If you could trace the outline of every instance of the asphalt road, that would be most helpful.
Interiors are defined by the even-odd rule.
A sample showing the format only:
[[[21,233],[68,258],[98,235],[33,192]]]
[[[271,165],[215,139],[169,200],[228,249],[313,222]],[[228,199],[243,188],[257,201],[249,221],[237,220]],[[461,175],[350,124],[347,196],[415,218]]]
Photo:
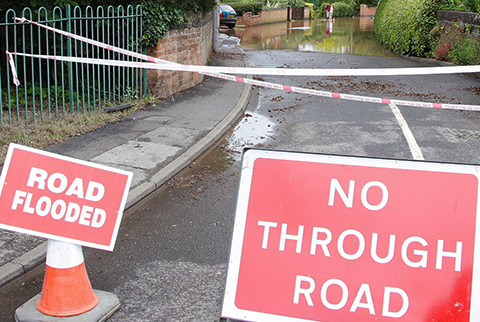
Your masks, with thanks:
[[[234,215],[240,169],[241,150],[245,145],[285,150],[414,160],[412,148],[389,105],[362,103],[314,97],[268,89],[255,89],[246,115],[232,133],[207,155],[172,180],[147,200],[129,210],[121,226],[114,253],[84,249],[89,275],[94,288],[113,292],[121,299],[121,309],[109,320],[114,321],[219,321]],[[260,77],[265,80],[290,85],[384,97],[398,97],[415,100],[479,104],[478,90],[480,82],[467,74],[450,76],[376,77],[283,78]],[[403,107],[399,108],[424,158],[430,161],[469,163],[480,164],[480,118],[478,112],[455,111]],[[377,67],[411,67],[419,64],[402,58],[385,58],[341,55],[324,53],[301,53],[285,51],[247,51],[251,66],[274,67],[362,68]],[[40,267],[0,290],[0,321],[11,321],[15,309],[40,291],[44,267]]]
[[[389,105],[354,102],[336,99],[327,99],[268,89],[261,89],[258,114],[265,116],[275,122],[274,142],[265,144],[278,149],[349,155],[405,159],[413,159],[408,143]],[[462,104],[478,104],[480,100],[478,94],[473,94],[479,84],[478,79],[467,75],[433,75],[429,76],[360,77],[294,78],[283,77],[275,79],[277,83],[359,95],[431,102],[446,102]],[[426,160],[430,161],[478,163],[479,157],[478,152],[479,142],[476,138],[480,129],[478,112],[427,109],[411,107],[399,107]],[[304,66],[325,68],[416,67],[418,63],[401,58],[388,58],[340,55],[325,53],[294,53],[285,51],[249,52],[249,59],[252,66],[298,68]],[[275,80],[269,77],[263,77],[267,81]]]

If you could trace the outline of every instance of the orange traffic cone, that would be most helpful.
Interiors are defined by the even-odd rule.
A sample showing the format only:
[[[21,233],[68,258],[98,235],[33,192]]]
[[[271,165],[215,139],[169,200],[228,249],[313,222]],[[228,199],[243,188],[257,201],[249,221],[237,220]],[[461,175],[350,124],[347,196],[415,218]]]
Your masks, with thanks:
[[[82,314],[93,309],[99,302],[97,295],[93,291],[86,270],[81,246],[59,241],[49,240],[48,243],[46,265],[46,271],[40,299],[37,302],[37,309],[45,315],[64,317]]]

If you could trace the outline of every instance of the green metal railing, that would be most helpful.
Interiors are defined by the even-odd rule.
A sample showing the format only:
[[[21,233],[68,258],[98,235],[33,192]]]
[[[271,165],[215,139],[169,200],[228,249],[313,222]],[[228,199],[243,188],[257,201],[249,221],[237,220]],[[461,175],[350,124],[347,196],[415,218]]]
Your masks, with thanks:
[[[142,6],[114,7],[80,8],[67,5],[65,9],[58,7],[48,10],[43,7],[34,11],[26,7],[18,17],[13,9],[6,12],[5,23],[0,23],[0,47],[0,56],[5,55],[0,70],[0,124],[28,124],[59,117],[63,113],[86,112],[106,107],[144,96],[146,92],[146,70],[138,68],[103,66],[72,62],[66,62],[44,59],[14,56],[17,72],[21,85],[17,88],[13,83],[7,56],[5,51],[56,56],[62,56],[137,61],[138,59],[87,44],[28,23],[20,23],[14,18],[21,17],[44,24],[114,46],[137,52],[144,52],[144,48],[139,44],[142,37]]]

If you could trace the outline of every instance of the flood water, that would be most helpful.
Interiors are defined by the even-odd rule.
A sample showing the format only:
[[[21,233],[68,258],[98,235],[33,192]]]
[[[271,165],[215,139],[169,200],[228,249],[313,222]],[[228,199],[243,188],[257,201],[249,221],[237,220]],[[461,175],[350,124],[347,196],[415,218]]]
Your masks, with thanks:
[[[316,51],[346,54],[377,56],[385,56],[390,57],[395,55],[382,46],[373,36],[373,25],[374,19],[371,17],[351,17],[347,18],[337,18],[330,22],[325,19],[301,20],[291,22],[287,22],[247,27],[242,27],[238,26],[233,30],[221,29],[221,32],[226,34],[233,39],[236,37],[240,39],[240,47],[245,49],[264,50],[269,50],[288,49],[300,51]]]

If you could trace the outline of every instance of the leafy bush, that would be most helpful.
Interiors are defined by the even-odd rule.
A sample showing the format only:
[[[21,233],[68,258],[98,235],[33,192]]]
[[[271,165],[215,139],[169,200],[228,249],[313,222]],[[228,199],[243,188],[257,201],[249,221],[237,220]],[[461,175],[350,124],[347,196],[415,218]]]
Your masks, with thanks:
[[[451,50],[449,54],[450,61],[455,64],[462,65],[476,65],[480,64],[480,47],[478,43],[474,38],[470,37],[463,36],[459,41],[453,43]]]
[[[313,19],[313,17],[315,10],[315,4],[313,3],[307,3],[309,2],[305,3],[305,6],[310,8],[310,18]]]
[[[333,13],[333,17],[349,17],[353,16],[353,5],[349,5],[343,2],[336,2],[332,4],[334,9]]]
[[[434,32],[433,32],[431,37],[438,38],[438,44],[435,50],[435,58],[439,60],[449,61],[459,65],[475,65],[480,64],[480,45],[476,39],[471,35],[468,26],[457,24],[453,26],[436,27]]]
[[[245,13],[250,11],[253,15],[257,15],[258,13],[262,11],[262,3],[258,2],[229,2],[228,4],[234,9],[237,14],[237,16],[241,16]]]
[[[400,55],[412,55],[422,57],[430,56],[435,44],[429,34],[436,25],[436,13],[438,9],[446,0],[382,0],[379,4],[376,12],[374,26],[374,34],[378,40],[391,50]]]

